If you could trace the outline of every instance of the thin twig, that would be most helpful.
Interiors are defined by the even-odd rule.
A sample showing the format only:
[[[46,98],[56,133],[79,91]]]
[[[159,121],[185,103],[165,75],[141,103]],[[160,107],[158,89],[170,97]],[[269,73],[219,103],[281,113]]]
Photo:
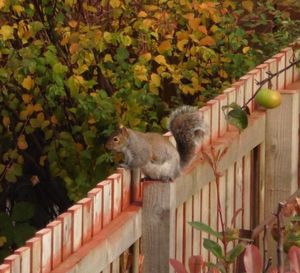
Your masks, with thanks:
[[[284,273],[284,258],[283,254],[284,254],[283,250],[284,236],[283,231],[284,233],[284,225],[283,220],[282,209],[285,205],[285,203],[281,202],[278,204],[278,208],[276,216],[277,220],[277,224],[278,232],[279,237],[277,243],[277,261],[278,273]]]

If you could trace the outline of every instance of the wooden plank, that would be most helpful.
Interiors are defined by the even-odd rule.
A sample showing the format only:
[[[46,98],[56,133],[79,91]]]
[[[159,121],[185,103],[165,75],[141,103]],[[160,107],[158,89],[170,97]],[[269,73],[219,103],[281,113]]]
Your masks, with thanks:
[[[269,70],[269,64],[265,63],[259,65],[255,68],[258,69],[260,72],[260,81],[262,81],[266,79],[267,77],[268,79],[268,74],[267,74]],[[269,87],[269,83],[267,82],[261,87],[266,88],[268,88]]]
[[[211,143],[212,131],[211,124],[212,126],[211,113],[211,108],[207,106],[205,106],[201,108],[200,107],[199,111],[203,116],[203,120],[205,124],[206,124],[208,128],[207,132],[204,136],[202,140],[202,147]]]
[[[226,226],[226,201],[227,195],[226,197],[227,179],[226,181],[227,177],[226,171],[220,178],[219,176],[219,183],[220,199],[221,211],[223,222]],[[217,224],[218,222],[218,226],[217,230],[219,231],[222,231],[222,222],[219,215],[218,219]]]
[[[201,222],[206,223],[204,224],[210,225],[209,212],[209,199],[210,201],[209,189],[210,185],[208,184],[202,188],[202,199],[201,201],[202,205],[201,218]],[[201,252],[202,257],[204,260],[205,261],[210,261],[210,256],[208,251],[203,247],[203,240],[209,237],[207,233],[203,232],[201,232],[202,247]]]
[[[1,264],[0,267],[0,273],[11,273],[11,268],[9,264]]]
[[[277,59],[271,58],[267,60],[264,63],[268,65],[268,72],[271,72],[273,74],[277,73],[278,69],[278,64]],[[272,78],[270,82],[271,82],[271,85],[267,86],[270,88],[276,90],[278,89],[278,77],[276,76]]]
[[[219,111],[219,118],[218,116],[219,122],[219,131],[218,135],[219,137],[224,135],[227,129],[227,122],[226,117],[222,109],[222,107],[228,105],[228,96],[225,94],[220,94],[222,95],[218,95],[215,99],[219,101],[219,108],[218,113]]]
[[[285,54],[285,67],[287,67],[292,61],[293,63],[293,51],[291,47],[288,47],[281,50],[281,52]],[[286,69],[285,76],[285,87],[292,83],[293,79],[293,69],[292,67],[287,70]]]
[[[136,206],[129,206],[120,216],[103,228],[103,230],[95,235],[92,239],[81,247],[77,252],[72,255],[63,263],[50,273],[95,273],[95,267],[99,272],[109,265],[126,250],[136,241],[141,237],[141,208]]]
[[[51,254],[52,260],[52,268],[54,268],[58,266],[61,263],[62,259],[62,221],[58,220],[54,221],[53,221],[47,225],[47,228],[50,228],[52,231],[52,256]]]
[[[175,233],[176,231],[176,238],[175,243],[176,241],[176,247],[175,251],[176,255],[175,257],[178,261],[183,262],[183,237],[184,215],[184,209],[183,204],[176,209],[176,228]]]
[[[232,227],[231,223],[235,210],[235,165],[237,164],[234,164],[230,166],[227,171],[227,181],[226,186],[227,184],[226,191],[226,226],[231,227]]]
[[[193,197],[193,220],[195,223],[195,221],[199,222],[201,221],[201,217],[200,196],[200,192],[197,192]],[[200,231],[193,229],[193,247],[192,254],[195,255],[200,255]]]
[[[72,224],[72,213],[70,212],[66,212],[58,216],[58,221],[59,219],[62,223],[62,259],[63,261],[67,259],[71,254],[72,252],[73,238],[72,231],[73,233]]]
[[[258,84],[261,80],[261,69],[253,69],[246,74],[249,75],[252,77],[252,96],[256,93],[259,87],[259,84]],[[250,104],[252,106],[250,110],[254,111],[256,107],[255,102],[253,99]]]
[[[13,254],[5,258],[3,262],[4,264],[8,264],[11,269],[11,273],[21,273],[21,259],[20,255],[16,254]]]
[[[294,82],[300,79],[300,71],[299,67],[293,66],[293,82]],[[296,59],[299,58],[300,54],[300,49],[298,48],[300,43],[300,39],[298,39],[292,44],[297,44],[297,49],[294,50],[294,55]]]
[[[140,169],[133,169],[131,172],[131,187],[132,195],[131,197],[133,202],[141,203],[142,199],[141,181],[141,174],[142,176]]]
[[[286,64],[285,54],[282,52],[281,52],[271,57],[275,59],[276,59],[277,63],[277,71],[279,71],[285,68]],[[277,89],[283,89],[286,85],[285,80],[285,76],[286,72],[281,72],[277,77]]]
[[[140,239],[133,244],[132,259],[132,273],[140,273]]]
[[[37,237],[35,237],[26,241],[26,247],[27,245],[30,249],[31,263],[31,272],[34,273],[40,273],[41,271],[41,238]]]
[[[120,261],[119,257],[117,258],[113,261],[111,269],[111,273],[120,273]]]
[[[214,99],[207,101],[206,105],[210,107],[211,117],[211,125],[210,123],[211,131],[211,138],[214,139],[218,137],[219,135],[219,126],[220,122],[219,117],[219,101]]]
[[[274,203],[276,204],[280,201],[285,199],[297,189],[298,181],[298,144],[299,114],[299,93],[296,91],[284,91],[282,94],[282,101],[281,106],[271,111],[267,111],[266,147],[266,181],[269,181],[266,185],[266,191],[265,216],[266,216],[273,212]]]
[[[243,159],[241,159],[236,162],[235,175],[235,200],[235,209],[234,214],[237,213],[238,210],[242,210],[243,208],[244,193],[243,184]],[[242,212],[243,211],[239,212],[235,218],[235,226],[238,228],[242,228],[243,219],[242,216],[243,216]]]
[[[218,228],[218,217],[217,210],[218,212],[217,197],[217,186],[216,181],[212,181],[210,184],[210,201],[209,199],[210,204],[209,208],[210,208],[209,214],[210,220],[210,227],[215,230],[219,229]],[[215,256],[213,255],[211,255],[211,261],[215,263],[217,261]],[[216,239],[215,237],[211,236],[209,238],[215,241]]]
[[[51,267],[52,243],[52,233],[51,229],[47,228],[45,228],[36,232],[36,237],[42,238],[41,239],[41,272],[44,273],[48,273],[51,271]]]
[[[97,188],[98,187],[102,189],[102,223],[103,227],[110,223],[112,219],[112,181],[110,180],[105,180],[97,184]]]
[[[117,172],[121,174],[122,180],[122,211],[126,209],[130,204],[131,198],[131,173],[129,169],[119,168],[118,167]]]
[[[193,209],[193,200],[191,197],[185,204],[185,223],[184,221],[185,229],[185,253],[185,264],[187,269],[188,267],[188,263],[189,259],[192,255],[193,244],[192,229],[192,228],[189,223],[190,222],[192,221]]]
[[[229,131],[222,137],[218,139],[210,146],[205,147],[205,152],[210,153],[212,148],[216,151],[219,149],[227,149],[227,151],[219,163],[219,171],[223,172],[236,161],[240,159],[251,151],[255,147],[264,141],[265,137],[265,113],[254,111],[249,118],[249,124],[247,128],[240,133],[237,131]],[[207,160],[203,160],[203,156],[200,152],[195,159],[190,165],[183,175],[176,179],[176,207],[178,207],[191,197],[191,196],[200,191],[200,189],[210,181],[214,181],[215,177],[213,171]],[[258,132],[255,134],[252,132]]]
[[[242,77],[241,78],[241,79],[244,83],[244,104],[248,102],[251,97],[252,97],[254,93],[253,94],[254,88],[253,86],[254,82],[254,75],[250,73],[248,73],[248,74]],[[253,101],[252,99],[247,105],[251,113],[254,110]]]
[[[102,188],[94,188],[88,192],[88,197],[92,199],[92,204],[93,202],[92,208],[93,206],[92,225],[92,234],[93,236],[99,232],[102,228]]]
[[[243,169],[244,167],[243,178],[244,183],[243,186],[244,190],[243,207],[243,228],[246,229],[250,230],[251,228],[251,178],[252,166],[251,162],[252,158],[252,153],[250,152],[249,154],[245,156],[244,160],[244,164]]]
[[[30,273],[31,271],[31,249],[28,247],[21,247],[16,250],[15,251],[14,253],[20,256],[20,272],[23,273]]]
[[[81,247],[82,243],[83,225],[82,226],[83,220],[83,210],[81,205],[74,205],[67,210],[72,213],[72,240],[73,244],[72,245],[72,252],[75,252]]]
[[[93,213],[93,209],[92,205],[93,203],[91,198],[84,198],[79,201],[76,203],[82,206],[82,244],[84,244],[90,240],[91,240],[92,236],[92,231],[93,217],[92,219]]]
[[[122,208],[122,179],[121,174],[117,173],[111,175],[106,179],[112,181],[112,219],[113,219],[118,216],[121,212]]]
[[[142,230],[143,238],[142,251],[144,254],[144,258],[143,273],[162,273],[173,272],[169,265],[169,258],[175,258],[175,240],[174,242],[175,234],[175,213],[176,207],[175,196],[175,183],[147,182],[143,182],[143,199],[142,222]]]
[[[240,80],[232,84],[232,87],[235,88],[236,96],[236,103],[241,106],[244,104],[244,100],[245,96],[244,92],[245,82],[244,80]]]
[[[104,268],[101,272],[104,273],[111,273],[111,265],[110,264]]]

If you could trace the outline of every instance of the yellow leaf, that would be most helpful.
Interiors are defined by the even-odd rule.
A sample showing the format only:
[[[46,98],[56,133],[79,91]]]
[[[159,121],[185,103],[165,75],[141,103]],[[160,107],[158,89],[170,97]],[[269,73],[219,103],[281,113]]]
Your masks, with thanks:
[[[215,44],[215,40],[210,36],[207,36],[203,38],[199,41],[199,45],[206,46],[210,46]]]
[[[195,94],[196,90],[192,87],[191,87],[188,85],[181,85],[181,91],[185,94],[191,94],[191,95]]]
[[[242,50],[242,51],[245,55],[250,49],[250,47],[246,46],[248,47],[244,47]]]
[[[147,13],[145,11],[141,11],[138,13],[138,17],[143,18],[147,17]]]
[[[141,60],[139,61],[145,62],[149,62],[151,60],[152,56],[150,52],[146,52],[148,53],[145,53],[141,55],[140,55],[139,59]]]
[[[121,4],[120,0],[110,0],[109,3],[112,8],[117,8],[121,6]]]
[[[88,120],[88,124],[92,125],[96,123],[96,120],[92,117],[91,116]]]
[[[162,42],[158,47],[158,51],[161,55],[162,54],[166,51],[170,50],[172,47],[171,42],[168,40],[166,40]]]
[[[147,75],[147,69],[144,65],[140,65],[138,64],[134,66],[134,78],[139,80],[140,81],[146,81],[148,80]]]
[[[20,16],[23,11],[24,13],[24,7],[20,5],[13,5],[12,8],[15,13],[19,16]]]
[[[109,62],[113,63],[113,60],[111,55],[110,54],[106,54],[104,57],[104,61],[105,63]]]
[[[242,5],[244,9],[248,11],[250,13],[254,12],[253,11],[254,5],[253,1],[249,0],[245,1],[242,1]]]
[[[22,150],[26,150],[28,147],[28,145],[26,141],[25,135],[21,135],[18,137],[17,144],[18,148]]]
[[[26,79],[25,77],[22,83],[22,86],[27,90],[29,90],[33,88],[35,83],[33,79],[32,80],[31,76],[27,76]]]
[[[4,42],[5,40],[14,39],[13,32],[13,28],[11,26],[7,25],[3,25],[0,29],[0,35],[2,35]]]
[[[48,156],[45,155],[41,156],[39,160],[39,164],[42,166],[45,166],[45,162],[47,158],[47,157]]]
[[[183,51],[185,46],[189,41],[186,39],[182,40],[181,40],[177,42],[177,48],[181,51]]]
[[[10,124],[10,118],[8,116],[4,116],[2,120],[2,122],[5,128],[8,128]]]
[[[150,91],[156,94],[158,93],[158,89],[161,85],[161,77],[157,74],[156,73],[152,73],[150,77],[149,87]]]
[[[28,94],[23,94],[22,97],[23,102],[26,104],[31,102],[32,98],[32,96]]]
[[[228,75],[226,71],[222,69],[221,70],[220,69],[218,73],[220,76],[221,77],[225,79],[228,78]]]
[[[45,117],[43,113],[41,111],[37,116],[37,120],[41,123],[45,120]]]
[[[2,236],[0,236],[0,247],[2,247],[7,241],[6,237]],[[0,7],[1,9],[1,5]]]
[[[29,115],[29,112],[26,110],[24,110],[20,112],[20,120],[26,120]]]
[[[78,22],[74,20],[70,20],[68,23],[70,27],[75,28],[78,26]]]
[[[158,64],[163,65],[167,65],[167,63],[165,57],[163,55],[159,55],[154,58],[154,59]]]
[[[5,1],[7,0],[0,0],[0,9],[2,9],[5,5]]]
[[[33,111],[38,112],[43,111],[43,109],[41,105],[37,103],[37,105],[36,103],[33,107]]]

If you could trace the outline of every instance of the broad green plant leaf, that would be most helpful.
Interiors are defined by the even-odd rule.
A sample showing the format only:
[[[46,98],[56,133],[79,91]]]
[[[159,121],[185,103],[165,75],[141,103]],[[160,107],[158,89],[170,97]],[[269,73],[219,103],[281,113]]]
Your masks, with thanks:
[[[220,259],[224,258],[223,257],[222,249],[220,245],[214,241],[209,239],[205,238],[203,244],[204,248],[211,252],[213,255]]]
[[[189,222],[189,223],[192,227],[196,229],[204,232],[214,236],[218,238],[222,238],[221,233],[218,232],[213,229],[208,225],[202,222],[194,221],[196,222]]]
[[[17,246],[20,247],[25,244],[26,240],[27,240],[33,236],[36,230],[29,224],[27,223],[24,223],[20,224],[16,224],[16,226],[14,228],[14,241]]]
[[[231,249],[227,254],[225,258],[225,260],[231,263],[235,261],[236,258],[242,254],[245,249],[245,244],[241,243],[239,243]]]

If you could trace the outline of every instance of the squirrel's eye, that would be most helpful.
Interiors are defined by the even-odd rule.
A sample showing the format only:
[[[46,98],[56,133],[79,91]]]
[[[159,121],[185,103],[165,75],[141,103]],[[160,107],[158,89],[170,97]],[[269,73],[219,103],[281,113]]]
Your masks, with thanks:
[[[118,142],[120,140],[116,137],[114,137],[113,140],[114,142]]]

